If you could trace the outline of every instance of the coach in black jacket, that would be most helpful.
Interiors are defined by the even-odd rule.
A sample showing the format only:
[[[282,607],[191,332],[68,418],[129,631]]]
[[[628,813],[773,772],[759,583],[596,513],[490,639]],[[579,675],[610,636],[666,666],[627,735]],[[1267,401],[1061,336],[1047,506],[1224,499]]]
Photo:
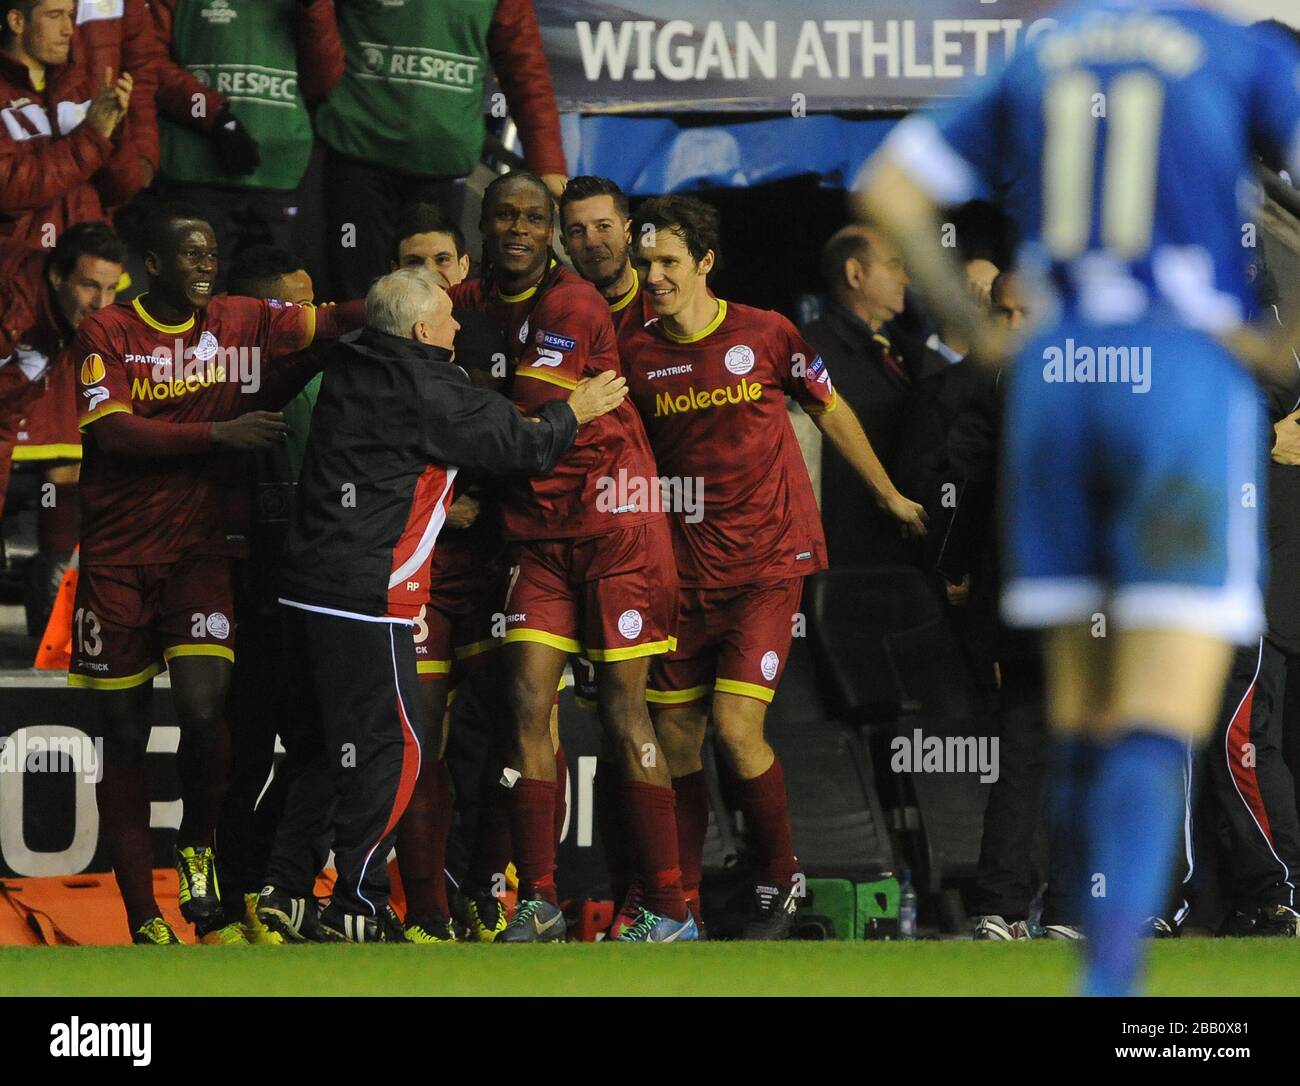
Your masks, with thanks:
[[[268,927],[290,941],[324,937],[360,942],[403,938],[388,909],[387,855],[419,770],[419,735],[425,733],[411,626],[427,596],[431,555],[451,502],[456,472],[546,474],[573,442],[578,426],[615,408],[625,395],[625,380],[610,372],[579,384],[566,402],[547,403],[535,418],[523,416],[504,396],[474,387],[454,360],[455,323],[449,299],[429,272],[407,267],[378,280],[367,295],[367,326],[343,338],[327,362],[298,488],[297,506],[283,565],[282,596],[300,648],[300,696],[313,700],[320,747],[291,785],[257,912]],[[328,839],[331,827],[338,878],[330,905],[316,921],[311,894],[320,859],[317,842]]]

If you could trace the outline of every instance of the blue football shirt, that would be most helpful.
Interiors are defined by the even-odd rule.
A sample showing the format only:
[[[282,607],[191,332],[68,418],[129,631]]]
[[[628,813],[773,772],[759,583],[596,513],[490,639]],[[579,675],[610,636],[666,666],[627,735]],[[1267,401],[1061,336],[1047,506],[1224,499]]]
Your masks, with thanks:
[[[892,132],[886,151],[941,205],[958,204],[988,189],[1000,190],[1020,228],[1022,268],[1043,274],[1055,288],[1063,319],[1119,324],[1168,315],[1183,325],[1207,332],[1225,331],[1243,320],[1249,309],[1250,166],[1261,153],[1280,155],[1300,177],[1300,53],[1286,36],[1266,28],[1249,28],[1187,3],[1102,0],[1065,9],[1057,26],[1023,47],[999,74],[982,81],[968,99],[910,116]]]

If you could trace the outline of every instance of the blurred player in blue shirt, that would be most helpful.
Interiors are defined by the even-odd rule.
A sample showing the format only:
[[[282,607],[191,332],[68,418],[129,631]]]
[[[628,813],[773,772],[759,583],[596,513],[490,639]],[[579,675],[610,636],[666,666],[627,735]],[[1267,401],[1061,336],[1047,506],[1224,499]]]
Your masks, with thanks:
[[[1002,610],[1011,623],[1046,628],[1049,714],[1060,736],[1054,796],[1058,840],[1079,852],[1072,891],[1085,897],[1085,993],[1124,994],[1134,990],[1144,921],[1160,911],[1179,834],[1187,742],[1205,737],[1214,722],[1234,644],[1254,642],[1263,625],[1261,549],[1265,428],[1258,390],[1247,369],[1287,364],[1295,323],[1269,341],[1242,326],[1249,306],[1250,212],[1242,203],[1254,160],[1270,151],[1300,169],[1300,55],[1283,35],[1237,25],[1191,2],[1104,0],[1074,6],[964,101],[905,119],[864,172],[856,194],[858,210],[896,236],[912,276],[945,323],[966,330],[984,361],[998,363],[1009,346],[965,299],[951,249],[943,249],[938,209],[1008,185],[1022,240],[1019,270],[1039,295],[1034,311],[1045,315],[1017,349],[1008,391],[1003,521],[1008,557]]]

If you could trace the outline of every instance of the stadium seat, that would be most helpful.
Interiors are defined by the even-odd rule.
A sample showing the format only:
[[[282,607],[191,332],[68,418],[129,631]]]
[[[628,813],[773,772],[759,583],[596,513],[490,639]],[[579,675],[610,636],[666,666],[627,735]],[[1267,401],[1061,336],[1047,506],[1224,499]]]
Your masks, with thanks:
[[[910,566],[833,569],[810,578],[804,598],[816,660],[832,713],[860,726],[888,724],[888,736],[909,736],[919,727],[925,736],[978,736],[988,731],[974,684],[934,588],[921,571]],[[972,875],[977,865],[988,786],[980,783],[976,774],[891,772],[887,761],[878,783],[887,804],[916,809],[919,821],[915,865],[926,889],[937,893]],[[884,759],[887,740],[873,727],[878,755]],[[792,788],[792,812],[796,806]]]
[[[903,566],[831,569],[808,578],[803,602],[809,619],[809,635],[816,652],[816,663],[832,716],[857,724],[885,722],[916,712],[919,707],[910,701],[886,645],[887,638],[943,618],[935,592],[919,569]]]
[[[783,722],[813,722],[827,719],[827,708],[822,686],[818,680],[814,649],[810,643],[810,637],[793,638],[785,669],[767,715],[768,726]]]
[[[768,739],[782,762],[789,801],[794,849],[802,870],[809,878],[844,878],[860,882],[895,870],[892,846],[877,792],[875,773],[868,746],[854,729],[836,720],[797,723],[773,722],[768,729]]]

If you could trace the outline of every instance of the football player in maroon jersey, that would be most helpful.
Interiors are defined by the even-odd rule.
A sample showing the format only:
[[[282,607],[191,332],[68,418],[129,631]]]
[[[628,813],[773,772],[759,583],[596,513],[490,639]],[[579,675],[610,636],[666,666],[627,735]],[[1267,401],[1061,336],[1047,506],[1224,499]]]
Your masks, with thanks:
[[[696,907],[708,806],[700,753],[711,716],[722,752],[737,780],[744,818],[757,846],[760,869],[744,937],[776,940],[789,934],[799,887],[782,765],[764,736],[764,719],[787,659],[806,575],[826,568],[825,542],[812,486],[784,403],[788,395],[798,402],[907,532],[925,533],[925,511],[894,488],[848,404],[836,398],[825,364],[785,316],[717,298],[706,283],[719,253],[719,217],[712,207],[696,198],[673,196],[647,201],[632,219],[635,258],[653,319],[619,338],[631,396],[645,421],[668,497],[680,586],[676,649],[654,660],[647,694],[675,783],[681,861],[687,898]]]
[[[75,602],[71,685],[89,690],[106,747],[98,794],[101,821],[135,942],[154,945],[178,942],[154,901],[149,799],[144,771],[153,677],[168,669],[181,733],[178,761],[184,811],[176,840],[181,910],[205,942],[244,942],[238,924],[224,924],[211,844],[228,771],[229,738],[223,710],[233,662],[232,561],[245,552],[249,515],[245,452],[275,445],[287,430],[281,413],[245,410],[261,384],[261,365],[359,325],[365,312],[359,302],[323,309],[213,294],[218,252],[211,228],[194,209],[171,204],[153,214],[144,250],[150,290],[132,302],[103,308],[83,321],[73,345],[83,433],[81,572]]]

